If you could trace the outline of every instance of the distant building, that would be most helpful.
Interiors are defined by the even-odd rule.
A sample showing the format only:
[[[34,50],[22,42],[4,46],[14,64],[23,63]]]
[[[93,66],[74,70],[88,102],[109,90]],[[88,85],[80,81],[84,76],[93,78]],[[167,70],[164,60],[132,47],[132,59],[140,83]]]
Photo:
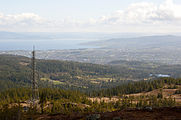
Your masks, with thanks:
[[[172,77],[170,75],[160,74],[150,74],[150,77],[160,77],[158,78],[163,77]]]

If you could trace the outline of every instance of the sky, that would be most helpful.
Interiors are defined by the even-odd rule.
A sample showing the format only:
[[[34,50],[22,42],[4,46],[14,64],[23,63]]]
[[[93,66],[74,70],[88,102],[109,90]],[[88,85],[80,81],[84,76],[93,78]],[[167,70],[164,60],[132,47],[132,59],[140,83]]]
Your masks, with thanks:
[[[0,0],[0,31],[19,32],[102,32],[115,33],[124,32],[155,33],[177,33],[181,32],[181,0]]]

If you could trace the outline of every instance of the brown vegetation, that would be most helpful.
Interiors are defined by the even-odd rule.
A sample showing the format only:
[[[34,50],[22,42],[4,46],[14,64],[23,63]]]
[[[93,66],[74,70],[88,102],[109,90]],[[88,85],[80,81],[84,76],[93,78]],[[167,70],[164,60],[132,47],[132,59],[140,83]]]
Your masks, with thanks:
[[[137,109],[133,109],[118,111],[102,113],[100,113],[100,120],[112,120],[117,119],[115,118],[122,120],[120,119],[133,120],[180,120],[181,118],[181,107],[174,107],[172,108],[156,108],[150,111],[150,110],[143,109],[139,110]],[[37,116],[37,120],[86,120],[87,116],[91,116],[87,114],[72,113],[74,114],[68,115],[61,114],[49,115],[45,115]]]

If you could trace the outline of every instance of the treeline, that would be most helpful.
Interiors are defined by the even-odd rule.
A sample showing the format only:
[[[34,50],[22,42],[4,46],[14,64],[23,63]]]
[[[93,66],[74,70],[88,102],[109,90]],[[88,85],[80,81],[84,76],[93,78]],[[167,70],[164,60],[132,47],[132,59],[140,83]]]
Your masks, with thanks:
[[[39,91],[39,98],[38,102],[34,108],[31,101],[32,95],[32,90],[29,88],[12,88],[14,89],[9,89],[2,92],[0,92],[0,119],[4,119],[11,120],[9,119],[17,120],[32,119],[32,116],[39,114],[50,113],[48,114],[61,113],[67,114],[76,111],[81,111],[85,109],[80,106],[77,105],[82,104],[86,104],[90,103],[90,102],[85,95],[77,91],[65,90],[60,89],[56,88],[40,88]],[[27,107],[23,107],[24,104]]]
[[[31,88],[14,88],[10,89],[0,92],[0,118],[7,119],[12,119],[16,120],[21,119],[35,119],[38,115],[43,114],[64,114],[68,115],[74,113],[85,114],[95,112],[105,112],[125,109],[129,108],[133,108],[151,110],[156,107],[172,107],[177,105],[175,99],[171,98],[164,98],[161,90],[157,95],[143,96],[145,95],[134,97],[136,96],[126,96],[125,94],[137,93],[145,91],[150,91],[155,89],[162,88],[166,85],[174,86],[168,88],[173,89],[175,85],[181,85],[181,79],[163,78],[158,80],[148,81],[142,81],[130,83],[127,83],[118,87],[107,89],[100,91],[95,91],[88,95],[95,96],[100,99],[100,101],[95,100],[93,101],[85,94],[78,91],[66,90],[61,89],[57,88],[39,88],[39,100],[35,108],[30,104],[30,106],[27,105],[28,108],[24,109],[22,105],[27,104],[31,101],[32,92]],[[114,95],[118,96],[118,100],[106,102],[107,101],[101,100],[102,96],[108,96],[111,100],[111,96],[116,96]],[[175,94],[180,94],[180,91],[176,91]]]
[[[73,102],[81,102],[81,99],[86,96],[85,95],[77,91],[66,90],[55,88],[39,88],[39,94],[41,99],[42,94],[44,96],[46,100],[55,100],[60,99],[58,100],[62,99],[67,100]],[[0,104],[4,104],[8,103],[8,104],[12,103],[23,102],[21,101],[31,100],[32,94],[32,89],[30,88],[13,88],[0,92]]]
[[[129,108],[151,110],[156,107],[172,107],[176,105],[176,101],[170,97],[168,98],[163,98],[156,96],[141,96],[136,98],[131,96],[132,97],[124,96],[120,97],[118,101],[105,102],[104,100],[99,102],[100,101],[93,101],[89,100],[87,96],[77,91],[64,90],[58,89],[45,88],[39,89],[39,100],[36,106],[34,108],[32,105],[27,107],[23,107],[22,104],[28,104],[27,100],[28,101],[30,101],[32,96],[31,89],[25,88],[18,88],[14,89],[10,89],[6,91],[0,93],[0,118],[3,119],[23,120],[26,119],[37,119],[35,118],[42,114],[47,114],[51,115],[58,114],[68,115],[73,113],[84,114],[102,112],[109,112],[117,110],[121,110]]]
[[[163,88],[166,84],[170,85],[174,84],[172,85],[181,85],[181,79],[167,78],[161,78],[156,80],[144,81],[130,82],[113,88],[103,89],[104,90],[89,92],[88,95],[91,96],[109,96],[107,97],[114,96],[118,96],[128,94],[138,93],[142,92],[146,92],[154,90],[154,89]]]

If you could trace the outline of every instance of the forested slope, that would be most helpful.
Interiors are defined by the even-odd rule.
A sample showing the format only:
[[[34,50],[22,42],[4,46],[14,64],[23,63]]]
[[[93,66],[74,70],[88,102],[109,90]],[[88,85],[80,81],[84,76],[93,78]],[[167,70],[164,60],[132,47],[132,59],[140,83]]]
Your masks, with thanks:
[[[132,81],[137,81],[145,79],[148,80],[155,79],[155,77],[150,77],[150,73],[155,74],[161,73],[166,74],[171,74],[171,77],[179,77],[180,75],[181,68],[177,65],[168,66],[164,65],[159,67],[159,65],[151,63],[143,63],[136,61],[131,62],[119,61],[115,64],[107,65],[103,65],[87,63],[72,62],[68,61],[46,60],[36,59],[36,69],[37,67],[36,74],[37,78],[39,87],[57,87],[67,89],[90,90],[106,88],[110,88]],[[25,87],[30,87],[31,81],[31,72],[32,74],[31,65],[31,59],[26,57],[21,56],[7,55],[0,55],[0,90],[7,88],[13,88],[22,86]]]
[[[141,71],[132,70],[126,67],[120,67],[122,66],[117,67],[102,65],[86,63],[70,62],[66,61],[46,60],[36,60],[37,74],[37,79],[39,82],[39,86],[42,87],[50,87],[55,86],[53,87],[70,88],[84,89],[91,88],[89,89],[98,88],[105,88],[117,85],[130,80],[138,80],[145,77],[144,73],[145,72]],[[31,82],[31,59],[22,56],[6,55],[0,55],[0,89],[10,88],[14,87],[23,86],[29,86]]]

